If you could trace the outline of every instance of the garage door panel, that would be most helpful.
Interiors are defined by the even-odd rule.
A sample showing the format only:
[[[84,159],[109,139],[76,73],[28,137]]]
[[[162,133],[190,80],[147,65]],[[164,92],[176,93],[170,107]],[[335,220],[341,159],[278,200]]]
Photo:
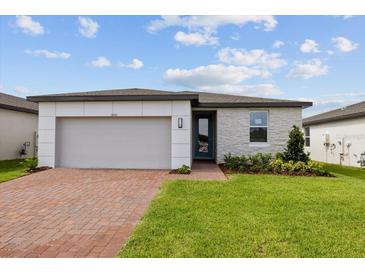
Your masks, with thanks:
[[[171,164],[171,118],[163,117],[140,118],[136,117],[134,118],[57,118],[56,141],[56,166],[61,167],[100,168],[152,168],[156,169],[161,168],[170,168]]]

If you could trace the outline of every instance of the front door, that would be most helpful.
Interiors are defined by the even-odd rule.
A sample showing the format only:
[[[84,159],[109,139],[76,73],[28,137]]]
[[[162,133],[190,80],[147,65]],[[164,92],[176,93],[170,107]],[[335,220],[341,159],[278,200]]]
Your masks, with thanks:
[[[209,113],[205,114],[196,114],[195,119],[195,159],[213,159],[213,123],[212,114]]]

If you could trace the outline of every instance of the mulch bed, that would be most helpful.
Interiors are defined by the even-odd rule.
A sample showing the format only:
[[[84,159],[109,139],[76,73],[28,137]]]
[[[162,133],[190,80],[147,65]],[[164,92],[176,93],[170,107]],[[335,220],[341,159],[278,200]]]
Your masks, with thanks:
[[[311,173],[291,172],[276,173],[274,172],[255,172],[249,171],[243,172],[232,170],[226,169],[224,166],[224,164],[219,164],[219,166],[222,171],[225,175],[240,174],[259,175],[267,175],[286,176],[297,176],[316,177],[336,177],[335,175],[331,174],[330,174],[327,176],[315,175],[317,174]]]
[[[188,175],[192,172],[191,171],[190,169],[187,173],[179,173],[177,169],[174,169],[170,171],[169,174],[175,174],[184,175]]]
[[[52,168],[47,166],[41,166],[43,167],[38,167],[34,169],[27,171],[28,174],[36,173],[39,172],[44,171]]]

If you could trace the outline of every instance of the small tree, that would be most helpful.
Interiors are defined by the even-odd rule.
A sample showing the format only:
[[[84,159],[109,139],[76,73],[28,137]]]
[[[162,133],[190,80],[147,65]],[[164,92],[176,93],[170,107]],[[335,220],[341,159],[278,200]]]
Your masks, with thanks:
[[[289,135],[289,139],[287,143],[287,147],[285,149],[283,154],[284,158],[285,161],[289,161],[291,160],[295,162],[301,161],[305,163],[306,163],[310,160],[309,155],[309,153],[305,153],[304,148],[304,142],[305,144],[304,136],[303,132],[297,126],[293,125],[293,129],[290,131]]]

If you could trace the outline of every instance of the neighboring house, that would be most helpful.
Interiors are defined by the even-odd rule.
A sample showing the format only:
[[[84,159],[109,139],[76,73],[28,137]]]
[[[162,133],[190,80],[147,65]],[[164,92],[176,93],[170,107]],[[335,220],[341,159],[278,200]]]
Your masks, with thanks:
[[[359,103],[320,114],[307,118],[303,120],[303,125],[306,138],[306,148],[311,154],[311,158],[315,160],[332,163],[341,164],[352,166],[361,166],[358,162],[360,160],[361,154],[365,152],[365,101]]]
[[[293,125],[302,126],[302,108],[313,105],[309,102],[269,99],[198,92],[173,92],[143,89],[124,89],[89,92],[46,95],[28,97],[29,100],[39,103],[39,164],[54,167],[103,168],[122,168],[175,169],[184,164],[191,166],[192,159],[209,159],[222,162],[225,154],[248,154],[258,152],[268,152],[275,153],[283,150],[288,139],[288,133]]]
[[[38,126],[38,104],[21,98],[3,93],[0,93],[0,160],[17,159],[17,158],[32,157],[36,155],[36,133]]]

